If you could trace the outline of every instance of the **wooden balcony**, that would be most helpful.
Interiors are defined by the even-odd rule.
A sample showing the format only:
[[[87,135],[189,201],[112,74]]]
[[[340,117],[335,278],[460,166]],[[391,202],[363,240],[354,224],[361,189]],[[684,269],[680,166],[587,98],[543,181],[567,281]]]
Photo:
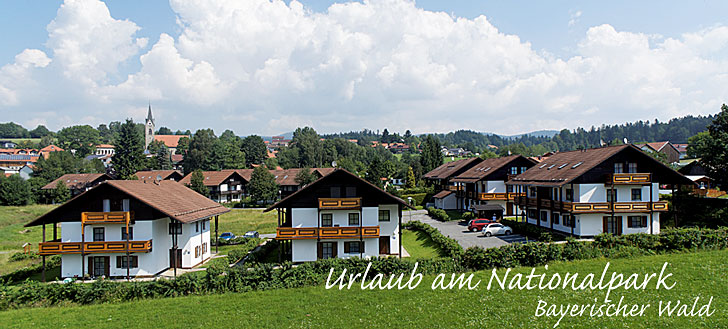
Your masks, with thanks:
[[[616,173],[612,174],[608,180],[608,184],[613,185],[617,184],[638,185],[643,185],[651,183],[651,173]]]
[[[612,204],[607,202],[599,203],[582,203],[564,202],[562,211],[565,211],[575,213],[608,213],[613,211],[616,213],[623,213],[627,212],[640,213],[653,211],[658,212],[668,211],[668,203],[664,201],[652,202],[652,209],[650,209],[650,202],[617,202],[613,204],[614,209],[612,209]]]
[[[447,188],[447,190],[454,191],[460,191],[464,190],[464,187],[460,186],[452,185],[448,185]]]
[[[68,254],[81,254],[81,242],[66,242],[52,241],[50,242],[44,242],[39,244],[39,255]],[[127,242],[125,241],[100,241],[98,242],[84,242],[83,254],[98,253],[125,253]],[[150,252],[152,249],[152,239],[144,241],[129,241],[129,252],[135,253],[144,252]]]
[[[353,238],[359,238],[360,236],[364,238],[378,238],[380,233],[379,226],[366,226],[364,227],[302,227],[298,228],[286,227],[278,227],[277,232],[276,239],[280,240],[291,239],[315,239],[319,238],[324,239]]]
[[[319,209],[337,210],[338,209],[356,209],[361,208],[361,198],[318,198],[319,205]]]
[[[83,225],[102,224],[125,224],[133,219],[133,212],[83,212],[81,217]]]
[[[508,193],[477,193],[478,200],[485,201],[515,201],[517,197],[521,196],[525,196],[525,193],[517,193],[512,192]]]

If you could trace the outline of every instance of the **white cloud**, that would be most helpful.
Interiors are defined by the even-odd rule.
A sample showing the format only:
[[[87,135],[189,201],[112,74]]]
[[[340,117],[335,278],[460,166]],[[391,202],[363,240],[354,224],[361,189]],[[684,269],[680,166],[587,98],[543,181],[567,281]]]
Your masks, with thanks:
[[[672,38],[618,30],[607,24],[589,28],[571,58],[559,58],[533,47],[516,36],[502,33],[483,16],[472,19],[458,18],[445,13],[425,11],[406,0],[373,0],[332,5],[325,13],[313,13],[299,3],[261,0],[239,1],[171,0],[171,8],[178,16],[180,34],[176,39],[164,33],[150,49],[146,48],[147,39],[135,37],[140,27],[129,21],[114,19],[104,4],[96,0],[66,1],[48,28],[51,59],[39,50],[24,50],[13,63],[0,67],[0,106],[29,109],[32,113],[15,114],[15,121],[29,122],[51,104],[74,120],[122,120],[130,114],[141,120],[148,99],[161,108],[159,124],[178,129],[213,127],[217,131],[232,129],[239,133],[275,134],[306,124],[327,132],[366,128],[421,132],[466,129],[507,133],[590,125],[715,112],[728,95],[724,87],[728,81],[728,27],[718,26]],[[117,72],[122,63],[138,60],[141,65],[137,72]],[[577,24],[581,11],[571,13],[569,25]]]

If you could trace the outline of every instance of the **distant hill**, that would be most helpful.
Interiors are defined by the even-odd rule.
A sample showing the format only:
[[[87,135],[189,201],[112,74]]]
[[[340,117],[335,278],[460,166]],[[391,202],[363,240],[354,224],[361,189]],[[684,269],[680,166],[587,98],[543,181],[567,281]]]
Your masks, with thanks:
[[[536,131],[522,134],[512,135],[498,135],[501,137],[507,139],[515,139],[519,138],[523,136],[534,137],[548,137],[550,138],[554,136],[560,132],[556,130],[538,130],[540,131]],[[490,133],[485,133],[485,134],[489,135],[493,135]]]

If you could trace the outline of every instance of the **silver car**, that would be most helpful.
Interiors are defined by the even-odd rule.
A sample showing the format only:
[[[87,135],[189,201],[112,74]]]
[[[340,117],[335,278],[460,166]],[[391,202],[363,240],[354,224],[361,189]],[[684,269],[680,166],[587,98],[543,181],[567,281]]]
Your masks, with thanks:
[[[510,235],[512,232],[512,228],[499,223],[492,223],[483,227],[482,231],[483,235],[484,236],[489,237],[493,235]]]

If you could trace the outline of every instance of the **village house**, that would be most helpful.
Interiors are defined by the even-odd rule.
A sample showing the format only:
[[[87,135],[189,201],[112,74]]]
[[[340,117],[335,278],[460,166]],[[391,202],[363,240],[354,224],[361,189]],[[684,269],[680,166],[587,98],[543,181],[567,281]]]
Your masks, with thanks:
[[[139,180],[146,181],[163,180],[180,181],[184,177],[182,173],[176,170],[151,170],[149,171],[140,171],[135,173],[135,175]]]
[[[210,220],[215,218],[215,236],[217,236],[217,216],[229,210],[176,182],[166,181],[110,180],[99,185],[32,221],[24,226],[42,226],[43,241],[39,244],[39,255],[43,256],[61,254],[61,278],[113,278],[152,277],[171,268],[190,268],[201,264],[210,258]],[[46,224],[52,227],[52,240],[47,240]],[[60,223],[61,232],[59,237],[56,223]]]
[[[518,213],[517,208],[514,203],[515,197],[519,195],[513,191],[513,187],[505,183],[510,179],[534,166],[537,162],[520,155],[512,155],[498,158],[486,159],[474,166],[458,175],[451,180],[457,187],[456,195],[458,193],[463,196],[458,199],[462,202],[457,205],[457,209],[468,210],[472,210],[474,206],[487,204],[492,206],[497,205],[501,207],[506,215],[510,216]]]
[[[105,181],[113,179],[110,176],[104,173],[89,173],[87,174],[66,174],[46,185],[41,188],[43,190],[52,190],[56,188],[59,182],[63,182],[70,191],[72,198],[88,190]]]
[[[204,185],[209,189],[209,198],[214,201],[222,203],[238,202],[242,200],[243,196],[247,195],[247,183],[249,179],[245,179],[241,174],[240,170],[229,169],[220,171],[203,171],[203,179]],[[180,180],[180,183],[188,186],[191,184],[192,172]]]
[[[115,147],[114,145],[106,144],[100,144],[95,146],[95,150],[94,154],[97,155],[106,155],[113,156],[115,153]]]
[[[684,185],[693,185],[692,181],[642,151],[636,146],[630,144],[591,149],[556,153],[535,166],[508,181],[516,193],[527,193],[516,198],[516,203],[522,210],[520,216],[528,223],[575,236],[588,237],[604,233],[620,234],[641,233],[658,234],[660,230],[660,218],[668,209],[668,202],[659,200],[659,184]]]
[[[680,152],[673,144],[668,141],[663,141],[665,142],[660,142],[639,144],[635,145],[643,151],[647,153],[657,152],[665,154],[666,159],[668,163],[677,163],[680,159]]]
[[[278,202],[265,210],[266,212],[274,209],[278,210],[278,224],[276,239],[281,242],[280,258],[294,263],[312,261],[319,259],[359,257],[364,258],[393,255],[402,256],[401,231],[402,208],[409,207],[404,201],[380,189],[374,185],[343,169],[336,169],[332,172]]]
[[[462,204],[464,195],[456,193],[460,187],[450,180],[483,161],[480,157],[473,157],[473,158],[463,159],[445,163],[425,174],[423,178],[430,181],[434,184],[435,190],[440,192],[433,195],[435,208],[449,210],[458,208],[458,204]]]

